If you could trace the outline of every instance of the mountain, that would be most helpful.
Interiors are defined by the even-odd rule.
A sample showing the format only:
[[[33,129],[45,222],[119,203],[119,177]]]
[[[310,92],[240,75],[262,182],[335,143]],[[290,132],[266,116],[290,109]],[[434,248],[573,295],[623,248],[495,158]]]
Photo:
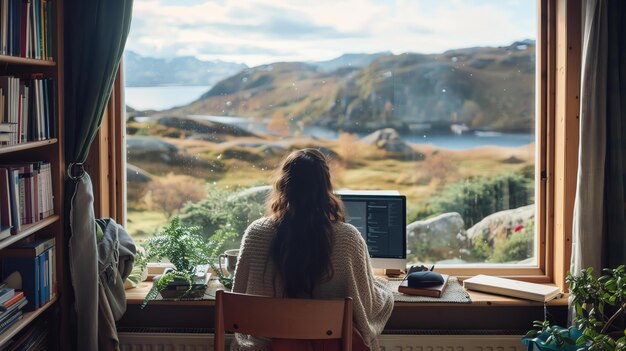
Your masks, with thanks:
[[[127,50],[124,54],[125,80],[126,86],[147,86],[170,85],[212,85],[246,68],[246,65],[237,63],[218,61],[202,61],[189,56],[166,59],[141,56],[133,51]]]
[[[382,52],[371,54],[356,53],[352,53],[344,54],[337,58],[325,61],[319,61],[310,63],[316,66],[325,71],[332,71],[344,67],[349,67],[360,68],[364,67],[368,65],[375,60],[382,56],[386,56],[391,54],[391,52]]]
[[[352,131],[366,132],[385,127],[392,127],[400,131],[435,130],[439,129],[449,131],[451,124],[466,123],[470,128],[500,131],[532,132],[535,101],[535,41],[520,41],[504,47],[478,47],[452,50],[439,54],[382,54],[363,67],[343,66],[331,71],[325,70],[314,64],[297,62],[277,63],[249,68],[219,82],[198,100],[186,106],[158,113],[170,116],[193,114],[258,117],[288,122],[292,125],[305,124],[324,126]]]

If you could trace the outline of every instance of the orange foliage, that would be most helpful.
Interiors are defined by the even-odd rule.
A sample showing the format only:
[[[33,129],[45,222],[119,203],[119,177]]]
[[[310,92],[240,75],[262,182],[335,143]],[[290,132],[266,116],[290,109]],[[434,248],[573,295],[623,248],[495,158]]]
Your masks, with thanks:
[[[281,136],[287,136],[290,134],[290,130],[289,121],[285,114],[279,111],[276,111],[270,120],[267,125],[267,129],[276,133]]]
[[[337,141],[337,152],[343,161],[346,166],[357,164],[362,159],[362,147],[358,143],[358,137],[356,134],[346,133],[341,133]]]

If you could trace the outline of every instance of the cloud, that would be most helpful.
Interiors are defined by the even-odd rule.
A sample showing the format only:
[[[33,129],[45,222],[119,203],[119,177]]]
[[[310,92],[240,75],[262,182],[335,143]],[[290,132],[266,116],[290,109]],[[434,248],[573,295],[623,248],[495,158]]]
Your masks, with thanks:
[[[172,56],[184,53],[199,57],[230,59],[252,65],[277,61],[331,59],[345,53],[391,51],[395,53],[411,52],[436,53],[450,49],[474,46],[493,46],[506,45],[516,40],[536,37],[535,1],[505,0],[398,0],[394,1],[372,0],[223,0],[219,1],[185,0],[135,0],[132,27],[127,47],[144,55],[155,56]]]

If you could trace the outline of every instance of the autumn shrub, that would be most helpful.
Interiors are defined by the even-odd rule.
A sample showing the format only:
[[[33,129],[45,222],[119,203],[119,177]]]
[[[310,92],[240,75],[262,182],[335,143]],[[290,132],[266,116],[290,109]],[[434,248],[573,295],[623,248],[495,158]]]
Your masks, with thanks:
[[[358,164],[363,161],[363,146],[358,143],[359,139],[356,134],[346,133],[341,133],[337,140],[337,153],[347,167],[353,166]]]
[[[173,173],[169,173],[165,176],[154,180],[149,183],[146,198],[146,203],[150,209],[161,211],[169,219],[172,215],[177,214],[186,202],[190,202],[198,201],[205,197],[205,193],[204,182],[192,177],[181,175],[177,175]]]

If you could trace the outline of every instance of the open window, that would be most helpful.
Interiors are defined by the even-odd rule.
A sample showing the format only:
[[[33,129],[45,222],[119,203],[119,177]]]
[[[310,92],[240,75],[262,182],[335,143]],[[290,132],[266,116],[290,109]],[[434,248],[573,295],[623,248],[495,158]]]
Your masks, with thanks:
[[[335,187],[355,189],[394,189],[407,196],[408,252],[409,262],[433,264],[456,274],[494,273],[505,275],[546,276],[552,256],[548,246],[551,241],[546,218],[553,205],[549,203],[550,148],[554,146],[554,135],[550,133],[550,107],[547,76],[555,69],[549,60],[548,40],[557,27],[547,9],[553,2],[454,2],[424,1],[389,4],[358,2],[349,7],[333,6],[332,15],[322,10],[324,6],[278,2],[271,6],[252,3],[163,2],[159,5],[136,0],[133,24],[125,54],[123,83],[126,111],[124,122],[126,166],[126,226],[135,239],[141,242],[176,214],[189,224],[201,226],[208,237],[219,230],[234,233],[227,246],[236,247],[247,224],[264,214],[263,202],[273,171],[282,157],[294,148],[319,147],[331,157]]]

